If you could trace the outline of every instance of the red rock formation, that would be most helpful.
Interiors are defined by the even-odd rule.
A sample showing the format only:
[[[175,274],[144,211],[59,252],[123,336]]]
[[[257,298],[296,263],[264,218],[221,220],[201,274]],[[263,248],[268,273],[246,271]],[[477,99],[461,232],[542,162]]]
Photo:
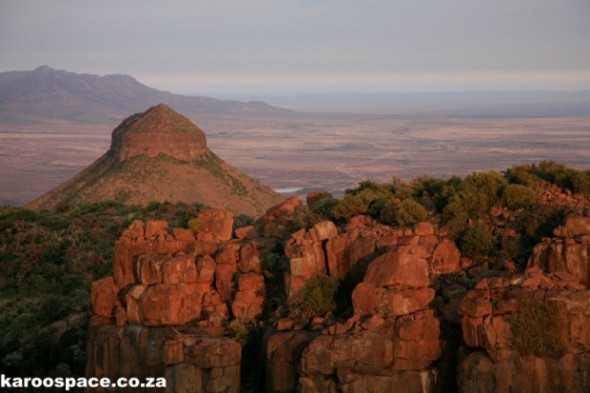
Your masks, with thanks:
[[[199,232],[209,233],[215,238],[221,241],[225,241],[230,240],[232,236],[233,218],[233,214],[229,211],[217,209],[208,209],[198,214],[197,219],[199,228]]]
[[[551,239],[545,239],[545,241],[536,245],[528,262],[527,269],[532,269],[537,268],[549,272],[561,272],[566,273],[574,277],[579,282],[590,288],[590,217],[582,216],[571,216],[566,219],[565,224],[555,229],[554,234],[559,237]]]
[[[590,291],[582,290],[575,280],[566,280],[558,273],[543,275],[540,270],[531,269],[528,274],[486,278],[479,282],[476,287],[465,296],[459,308],[462,319],[463,337],[467,345],[477,350],[461,362],[459,369],[459,387],[461,392],[552,392],[556,391],[581,392],[590,391],[590,380],[584,376],[590,365],[590,329]],[[525,311],[522,307],[537,308],[548,304],[556,314],[547,315],[554,321],[521,321],[519,326],[526,325],[526,331],[523,327],[515,333],[511,320]],[[518,342],[530,342],[530,347],[524,348]],[[532,353],[522,353],[526,349]]]
[[[152,221],[145,224],[137,220],[125,231],[117,242],[114,251],[113,275],[93,283],[91,301],[94,314],[89,340],[89,358],[86,375],[117,377],[167,376],[168,392],[238,392],[240,388],[240,345],[228,338],[208,337],[208,333],[223,331],[222,325],[229,317],[229,304],[235,315],[244,318],[254,318],[261,314],[264,290],[264,279],[260,274],[250,273],[234,278],[240,258],[248,259],[248,265],[256,265],[252,260],[259,257],[256,246],[267,247],[264,242],[237,243],[231,240],[231,213],[215,211],[199,216],[207,230],[196,238],[190,231],[176,229],[169,236],[166,222]],[[165,326],[190,326],[191,333],[181,334],[176,330],[166,330]],[[249,252],[237,253],[243,247],[251,247]],[[220,238],[225,240],[220,248],[218,244]],[[169,340],[170,332],[174,332],[174,339]],[[239,291],[231,298],[235,287]]]
[[[196,159],[208,149],[204,132],[187,119],[163,104],[159,104],[140,114],[133,115],[124,120],[113,132],[112,144],[111,148],[121,162],[136,156],[143,155],[150,157],[155,157],[161,153],[180,160],[191,161]]]
[[[268,237],[284,238],[289,236],[290,232],[288,227],[291,219],[300,211],[305,208],[304,207],[299,197],[295,196],[288,199],[282,203],[269,209],[264,215],[254,222],[254,228],[261,237],[270,238]]]

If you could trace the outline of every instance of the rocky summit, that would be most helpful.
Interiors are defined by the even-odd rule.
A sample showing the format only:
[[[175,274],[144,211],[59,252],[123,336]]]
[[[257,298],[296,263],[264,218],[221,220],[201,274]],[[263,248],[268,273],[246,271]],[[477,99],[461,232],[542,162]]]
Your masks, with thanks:
[[[250,178],[215,155],[207,146],[205,133],[189,120],[166,105],[159,104],[142,113],[135,114],[127,118],[113,131],[111,147],[107,152],[90,166],[70,180],[32,202],[27,207],[35,209],[53,209],[81,203],[89,203],[112,200],[122,203],[146,206],[150,201],[200,203],[211,207],[227,209],[239,214],[259,216],[271,206],[281,201],[281,197],[270,188]]]

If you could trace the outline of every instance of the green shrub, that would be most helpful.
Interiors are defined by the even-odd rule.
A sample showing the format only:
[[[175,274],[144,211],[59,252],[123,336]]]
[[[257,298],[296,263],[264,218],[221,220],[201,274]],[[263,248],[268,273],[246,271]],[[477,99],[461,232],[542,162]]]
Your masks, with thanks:
[[[508,315],[507,320],[511,324],[512,338],[512,344],[518,351],[524,354],[533,354],[537,356],[555,356],[561,354],[563,350],[563,345],[560,338],[560,323],[556,308],[552,304],[529,300],[521,300],[518,304],[516,312]]]
[[[419,203],[413,199],[404,199],[399,205],[396,214],[396,219],[399,224],[405,226],[417,223],[418,222],[423,221],[428,218],[428,213],[424,207]]]
[[[428,217],[428,213],[424,207],[418,202],[413,199],[406,199],[402,201],[396,200],[392,200],[385,202],[382,208],[381,207],[379,217],[382,222],[393,225],[407,226],[426,219]]]
[[[534,190],[529,187],[523,185],[517,184],[510,184],[505,188],[503,196],[505,206],[509,208],[514,210],[522,208],[526,208],[531,206],[537,203],[539,199],[538,194]]]
[[[347,219],[360,214],[364,214],[368,213],[369,205],[371,201],[366,199],[359,195],[352,195],[348,194],[332,209],[331,215],[337,220],[342,219]]]
[[[493,252],[495,244],[494,243],[494,237],[488,229],[482,226],[474,226],[476,227],[469,228],[460,233],[458,239],[458,246],[462,255],[469,257],[475,260],[485,259]]]
[[[581,193],[585,195],[590,195],[590,177],[588,173],[580,171],[552,161],[541,161],[538,166],[531,167],[531,172],[543,179],[560,187],[576,193]]]
[[[190,230],[191,230],[196,234],[203,231],[203,225],[199,219],[195,218],[190,220],[189,220],[187,224]]]
[[[495,172],[486,172],[484,173],[475,173],[465,178],[459,188],[459,195],[470,217],[477,218],[488,212],[489,208],[498,202],[504,189],[508,184],[506,180],[499,174]]]
[[[375,209],[371,210],[371,206],[376,202],[391,199],[394,195],[390,186],[370,181],[362,181],[356,189],[347,190],[343,199],[338,202],[331,212],[332,217],[337,220],[350,218],[356,215],[372,213],[378,215]]]
[[[459,233],[464,230],[467,226],[469,219],[469,213],[459,196],[455,194],[451,199],[444,208],[441,215],[441,219],[442,223],[446,224],[450,230],[454,233]]]
[[[319,217],[324,219],[333,220],[334,218],[332,214],[333,209],[338,205],[339,201],[333,198],[326,198],[321,200],[313,207],[312,211]]]
[[[329,312],[334,312],[336,309],[336,304],[335,295],[338,289],[339,282],[335,277],[321,276],[315,276],[306,282],[301,291],[297,293],[288,300],[289,310],[289,316],[298,323],[303,324],[307,324],[312,317],[323,316]]]
[[[229,323],[227,327],[229,332],[229,336],[235,340],[243,347],[248,343],[250,332],[253,322],[251,321],[244,320],[240,318],[236,318]]]
[[[532,172],[532,166],[527,164],[522,164],[524,165],[515,166],[508,169],[503,173],[508,182],[512,184],[518,184],[530,187],[536,187],[542,179]]]

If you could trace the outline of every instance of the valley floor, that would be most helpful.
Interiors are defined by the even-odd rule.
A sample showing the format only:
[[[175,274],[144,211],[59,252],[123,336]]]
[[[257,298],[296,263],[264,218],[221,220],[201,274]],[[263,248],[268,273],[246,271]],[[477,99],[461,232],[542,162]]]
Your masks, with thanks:
[[[452,118],[419,116],[409,117],[375,115],[311,114],[298,114],[277,118],[235,117],[203,117],[192,120],[206,133],[210,148],[226,161],[274,188],[319,189],[335,192],[354,186],[366,177],[386,182],[393,176],[408,180],[426,173],[433,176],[465,175],[475,171],[495,169],[499,170],[518,164],[554,160],[576,168],[587,169],[590,165],[590,117],[534,118]],[[79,124],[53,122],[26,126],[0,125],[0,204],[25,204],[58,185],[90,164],[108,149],[112,130],[117,124]]]

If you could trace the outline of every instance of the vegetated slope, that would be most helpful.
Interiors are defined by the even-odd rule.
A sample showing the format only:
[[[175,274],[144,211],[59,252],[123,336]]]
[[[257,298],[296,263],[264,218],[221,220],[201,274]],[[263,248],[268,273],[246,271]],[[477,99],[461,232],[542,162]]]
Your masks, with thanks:
[[[219,100],[207,97],[193,97],[173,94],[145,86],[129,75],[108,75],[102,76],[77,73],[53,69],[47,66],[42,66],[32,71],[15,71],[0,73],[0,121],[7,123],[17,123],[47,119],[57,119],[87,122],[111,122],[119,120],[128,113],[134,113],[158,103],[164,102],[189,116],[204,114],[276,115],[289,113],[289,110],[271,106],[259,101],[242,102],[233,100]]]
[[[182,227],[202,209],[201,205],[174,204],[153,202],[143,209],[137,206],[126,206],[110,201],[95,204],[84,204],[68,210],[35,212],[20,208],[0,208],[0,371],[4,374],[14,376],[46,376],[55,372],[61,375],[83,375],[86,358],[86,335],[89,319],[89,308],[88,299],[91,281],[107,274],[111,267],[113,243],[134,219],[152,219],[167,220]]]
[[[268,187],[250,178],[222,160],[207,148],[205,134],[191,122],[165,105],[158,105],[142,113],[131,116],[114,130],[110,150],[89,167],[73,178],[29,204],[30,209],[52,209],[84,202],[95,202],[111,200],[130,205],[146,205],[151,201],[196,202],[253,216],[261,215],[267,209],[281,200],[281,196]]]

